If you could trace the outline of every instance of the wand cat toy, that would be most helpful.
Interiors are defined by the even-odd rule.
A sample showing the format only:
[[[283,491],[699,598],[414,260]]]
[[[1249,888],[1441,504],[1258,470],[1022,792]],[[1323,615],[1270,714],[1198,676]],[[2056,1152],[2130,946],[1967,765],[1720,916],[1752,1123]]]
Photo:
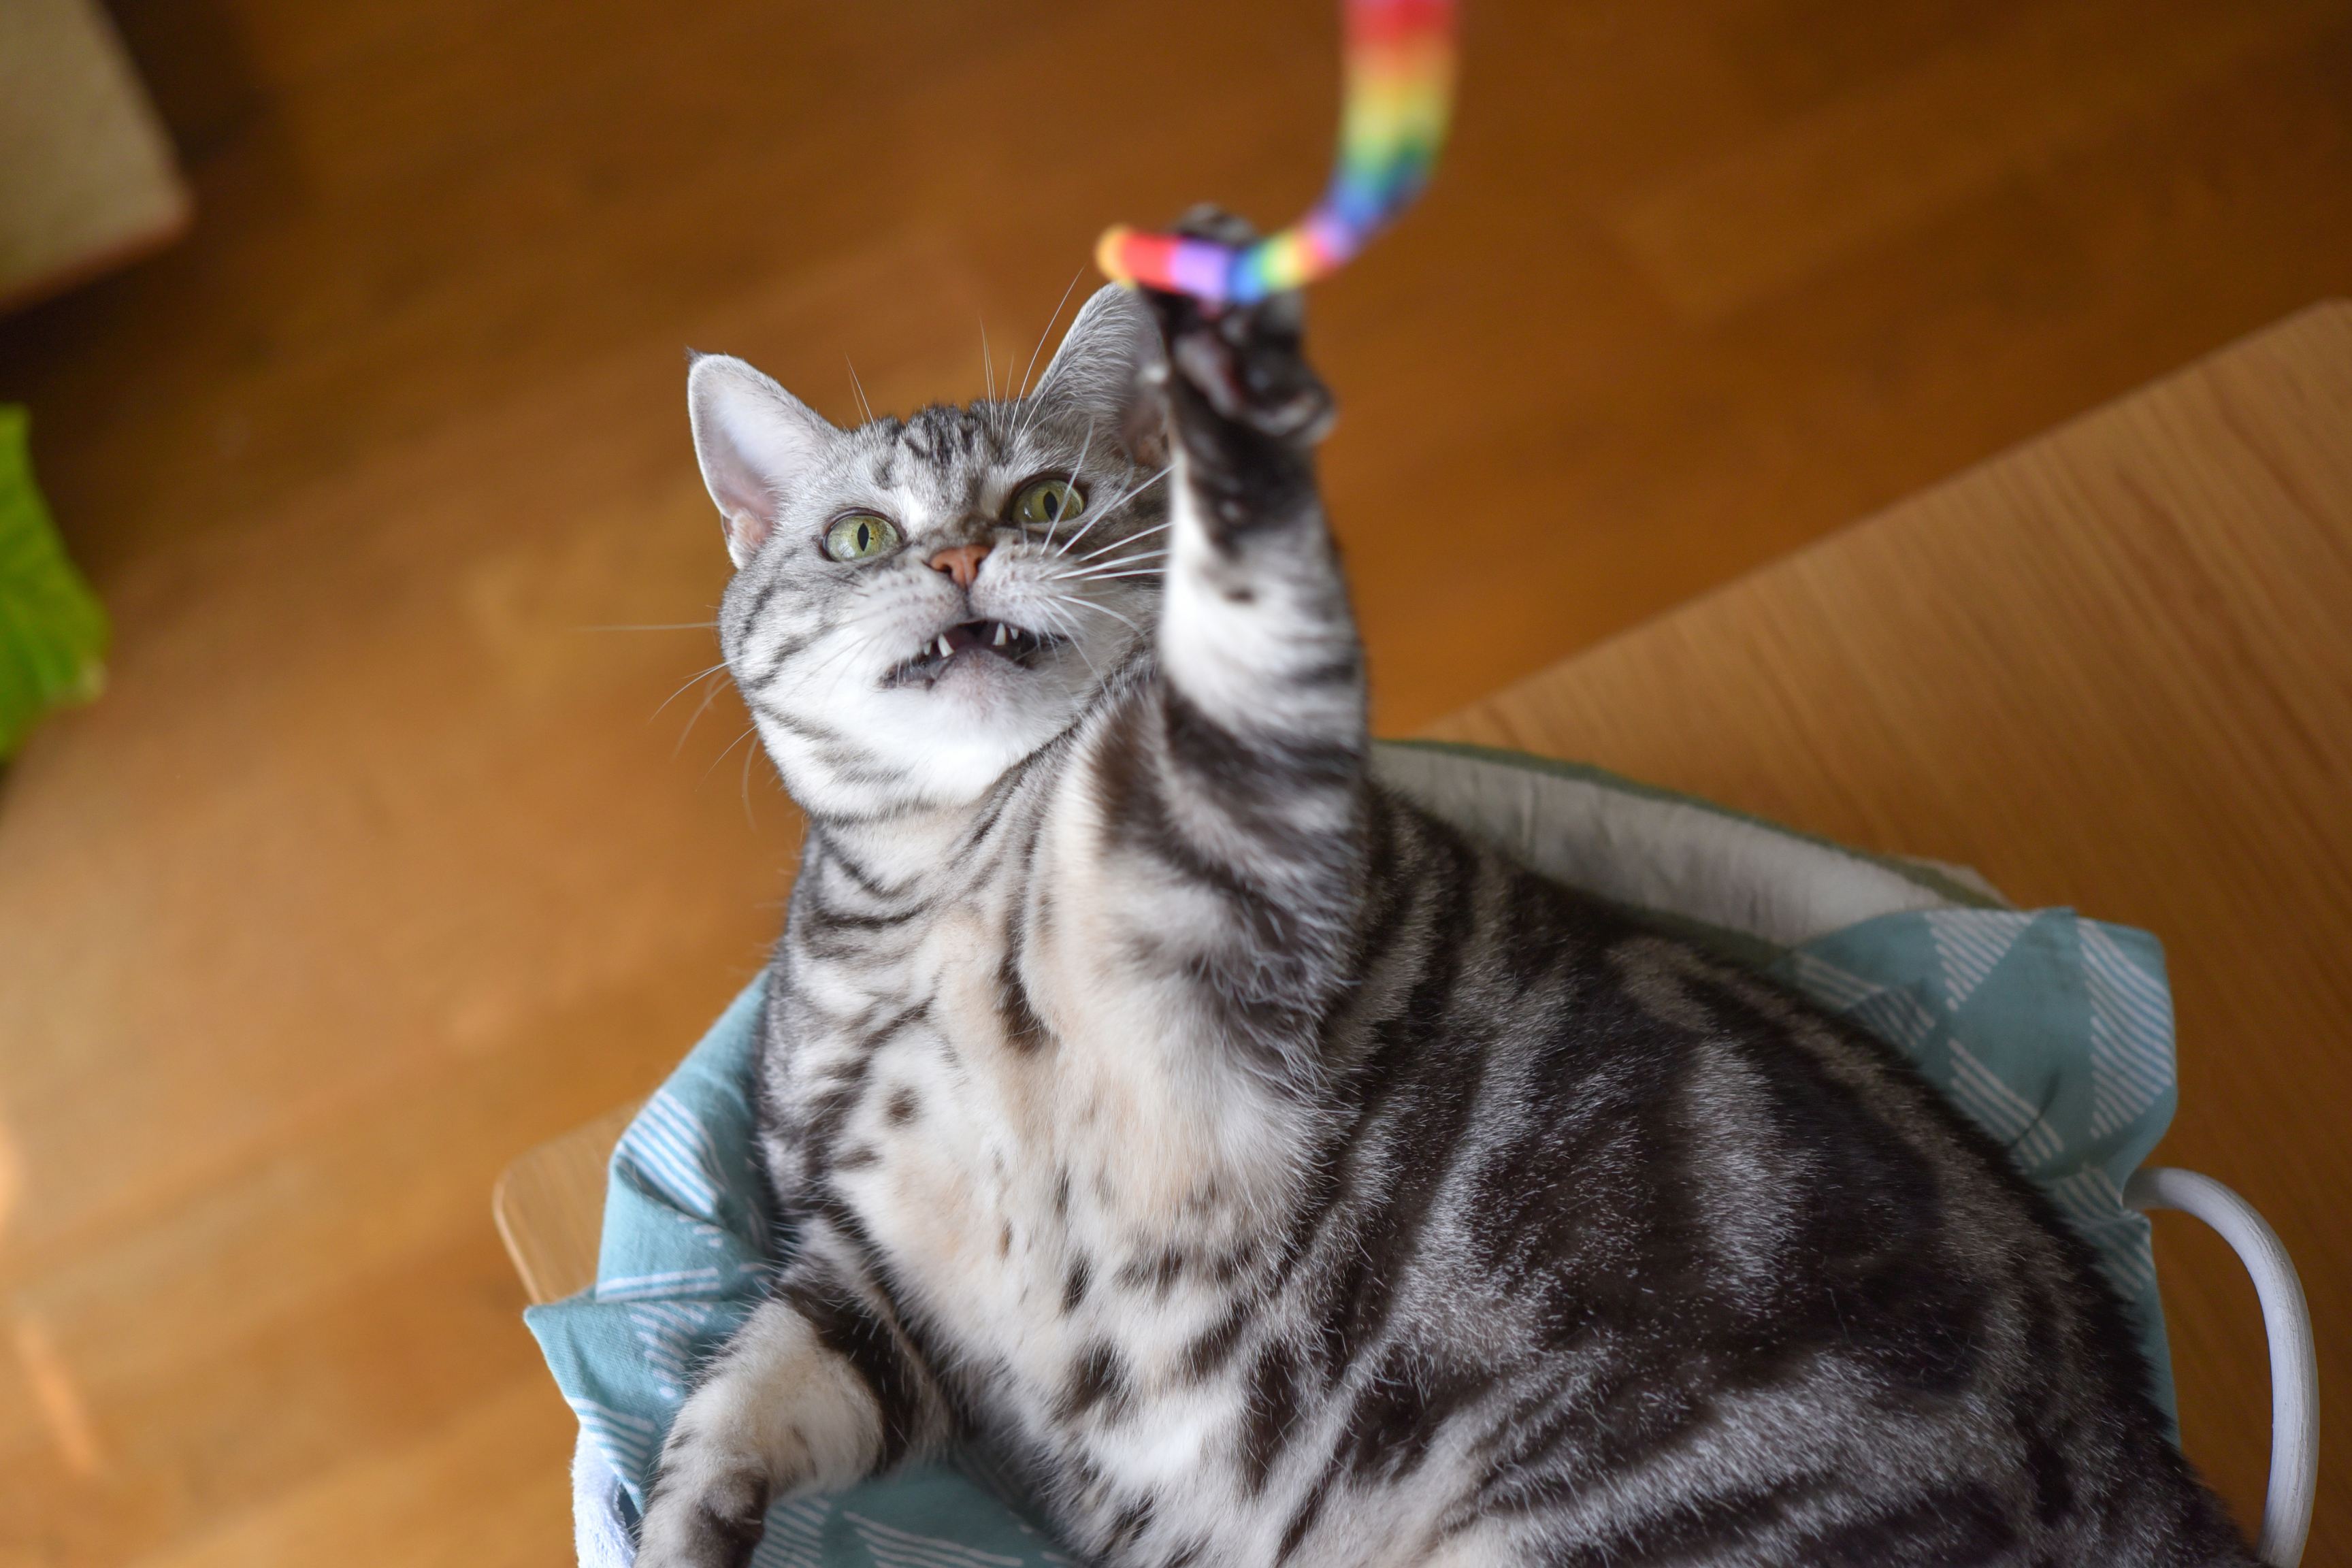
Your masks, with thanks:
[[[1337,164],[1321,200],[1294,226],[1243,249],[1189,237],[1113,226],[1098,241],[1095,259],[1102,271],[1116,281],[1189,295],[1209,306],[1246,305],[1325,277],[1349,260],[1418,195],[1426,184],[1447,129],[1455,65],[1455,0],[1346,0],[1343,110]]]

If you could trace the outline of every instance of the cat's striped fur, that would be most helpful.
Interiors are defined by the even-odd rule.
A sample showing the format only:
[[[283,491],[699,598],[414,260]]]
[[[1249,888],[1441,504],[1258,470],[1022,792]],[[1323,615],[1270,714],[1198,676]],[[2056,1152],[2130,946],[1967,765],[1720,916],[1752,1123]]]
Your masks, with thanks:
[[[698,447],[740,568],[721,615],[728,658],[810,827],[766,1017],[761,1148],[799,1244],[775,1288],[681,1409],[642,1532],[645,1568],[746,1562],[770,1500],[846,1483],[964,1435],[991,1442],[1022,1471],[1086,1560],[1115,1565],[2244,1563],[2242,1544],[2168,1441],[2121,1311],[2078,1242],[1991,1145],[1884,1049],[1753,977],[1624,924],[1466,841],[1368,781],[1362,662],[1308,459],[1329,405],[1298,353],[1292,301],[1204,321],[1187,303],[1106,290],[1088,303],[1035,395],[837,432],[739,362],[703,359],[692,377]],[[818,542],[845,508],[887,515],[905,542],[879,559],[835,563]],[[1027,529],[1004,521],[1016,486],[1049,472],[1085,492],[1076,521]],[[1017,661],[941,635],[1002,622],[1047,636]]]

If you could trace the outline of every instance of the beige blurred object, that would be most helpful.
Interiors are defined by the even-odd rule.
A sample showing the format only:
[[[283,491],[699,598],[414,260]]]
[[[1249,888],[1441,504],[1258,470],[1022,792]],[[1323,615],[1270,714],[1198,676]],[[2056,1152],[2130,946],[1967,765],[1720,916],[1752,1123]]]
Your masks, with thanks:
[[[90,0],[0,0],[0,310],[34,302],[167,244],[186,227],[194,208],[167,134],[106,13]]]
[[[499,1234],[533,1303],[545,1303],[577,1292],[594,1282],[609,1155],[642,1102],[632,1101],[525,1153],[502,1172],[492,1194],[492,1211]]]
[[[2154,931],[2168,945],[2180,1028],[2181,1110],[2154,1161],[2213,1172],[2261,1207],[2296,1259],[2320,1336],[2323,1408],[2352,1398],[2336,1327],[2352,1320],[2352,1251],[2336,1219],[2352,1172],[2340,1129],[2352,1012],[2352,303],[2323,304],[1780,563],[1441,721],[1429,734],[1587,761],[1876,850],[1920,853],[1975,866],[2026,907],[2063,903]],[[2187,1447],[2251,1529],[2270,1452],[2262,1321],[2236,1258],[2187,1220],[2160,1217],[2158,1252]],[[625,1119],[608,1116],[527,1153],[499,1187],[498,1220],[537,1300],[551,1300],[593,1283],[604,1163]],[[2346,1543],[2352,1482],[2339,1440],[2324,1448],[2310,1561],[2334,1561]]]

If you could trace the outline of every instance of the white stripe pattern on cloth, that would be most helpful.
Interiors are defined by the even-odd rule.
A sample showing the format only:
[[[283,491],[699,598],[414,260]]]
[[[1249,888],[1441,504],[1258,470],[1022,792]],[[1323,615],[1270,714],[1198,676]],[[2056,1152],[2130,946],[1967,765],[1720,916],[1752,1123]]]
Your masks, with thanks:
[[[595,1288],[596,1300],[610,1301],[625,1301],[648,1299],[666,1299],[687,1295],[719,1292],[722,1273],[715,1267],[619,1277],[599,1281]]]
[[[2173,1083],[2172,1017],[2168,990],[2126,956],[2106,933],[2086,924],[2081,931],[2085,982],[2090,1005],[2093,1114],[2089,1131],[2093,1137],[2103,1137],[2131,1121],[2158,1100]]]
[[[958,1542],[916,1534],[884,1524],[860,1514],[845,1510],[844,1517],[849,1520],[870,1552],[887,1568],[1024,1568],[1023,1560],[987,1552]]]
[[[1952,910],[1929,911],[1924,917],[1938,960],[1948,1011],[1957,1011],[2006,955],[2033,919],[2030,915],[2000,911]]]
[[[631,1166],[646,1184],[689,1214],[712,1223],[718,1219],[718,1197],[724,1182],[719,1169],[715,1145],[698,1117],[666,1089],[656,1092],[630,1124],[621,1139],[617,1158]]]
[[[1853,974],[1810,953],[1800,952],[1790,954],[1790,964],[1792,977],[1800,987],[1817,1001],[1835,1012],[1843,1013],[1877,994],[1882,987]]]
[[[656,1436],[655,1425],[645,1418],[583,1398],[566,1398],[585,1430],[592,1435],[618,1468],[635,1475],[645,1474]]]
[[[1954,1100],[1986,1129],[2012,1148],[2021,1163],[2032,1168],[2055,1158],[2063,1148],[2062,1138],[2032,1103],[2028,1101],[1956,1038],[1948,1041],[1954,1069],[1949,1090]]]
[[[1889,989],[1879,992],[1847,1010],[1847,1016],[1882,1038],[1899,1045],[1916,1058],[1939,1024],[1932,1013],[1906,991]]]
[[[671,1401],[682,1399],[690,1377],[695,1341],[710,1323],[711,1308],[688,1300],[638,1302],[627,1310],[634,1335],[644,1348],[644,1358],[663,1378],[656,1391]]]
[[[824,1523],[833,1506],[829,1499],[814,1498],[797,1500],[771,1510],[766,1518],[766,1531],[751,1559],[751,1568],[821,1568]]]
[[[1856,976],[1810,953],[1797,952],[1790,956],[1790,975],[1799,987],[1825,1007],[1857,1023],[1880,1038],[1901,1045],[1916,1058],[1939,1025],[1932,1012],[1906,990],[1880,986]]]

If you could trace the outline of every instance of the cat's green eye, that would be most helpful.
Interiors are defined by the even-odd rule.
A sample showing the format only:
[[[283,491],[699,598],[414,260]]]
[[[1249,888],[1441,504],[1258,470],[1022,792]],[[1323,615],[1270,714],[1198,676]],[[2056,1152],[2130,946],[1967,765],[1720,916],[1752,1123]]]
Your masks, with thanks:
[[[839,519],[830,527],[824,541],[824,552],[835,561],[852,562],[872,558],[898,546],[899,532],[890,521],[876,514],[856,513]]]
[[[1015,498],[1012,510],[1012,521],[1021,525],[1049,525],[1068,520],[1083,510],[1084,499],[1071,484],[1061,479],[1048,479],[1034,481],[1024,487]]]

